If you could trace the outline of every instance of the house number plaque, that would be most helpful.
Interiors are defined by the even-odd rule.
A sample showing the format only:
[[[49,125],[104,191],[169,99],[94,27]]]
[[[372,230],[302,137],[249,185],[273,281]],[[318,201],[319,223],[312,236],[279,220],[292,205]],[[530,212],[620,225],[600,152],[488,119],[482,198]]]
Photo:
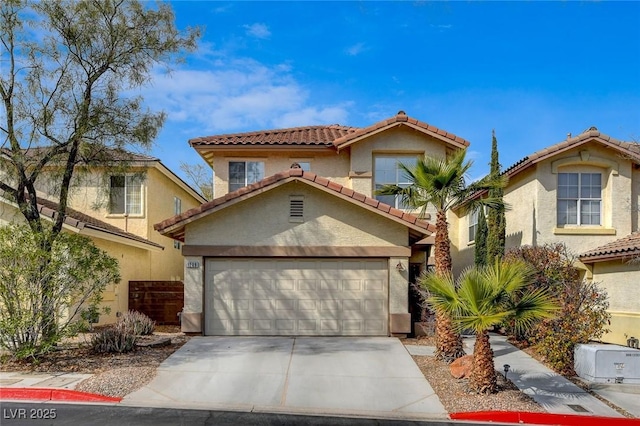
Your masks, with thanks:
[[[196,261],[188,261],[186,265],[187,268],[192,269],[196,269],[200,267],[200,262]]]

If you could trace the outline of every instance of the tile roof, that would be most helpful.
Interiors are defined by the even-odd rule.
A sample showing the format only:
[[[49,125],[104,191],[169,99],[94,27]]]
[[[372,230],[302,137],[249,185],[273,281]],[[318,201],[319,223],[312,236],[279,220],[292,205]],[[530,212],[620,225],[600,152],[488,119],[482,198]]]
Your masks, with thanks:
[[[578,258],[584,263],[590,263],[618,259],[628,259],[638,257],[640,257],[640,230],[627,236],[581,254]]]
[[[179,240],[184,240],[184,225],[206,215],[224,205],[245,197],[255,195],[262,192],[266,188],[292,181],[300,181],[311,185],[333,195],[339,196],[352,202],[373,210],[381,215],[427,234],[435,233],[435,226],[413,215],[392,207],[377,200],[352,190],[318,175],[298,169],[291,169],[268,177],[258,182],[239,189],[180,214],[154,225],[154,229],[163,234]]]
[[[362,128],[336,139],[333,143],[337,149],[341,149],[351,144],[360,139],[398,125],[407,125],[453,145],[458,148],[464,148],[470,146],[468,141],[453,134],[426,123],[410,117],[403,111],[399,111],[396,116],[380,121],[366,128]]]
[[[66,212],[65,223],[70,226],[77,228],[81,230],[84,228],[92,229],[110,234],[152,246],[163,249],[163,246],[144,238],[126,231],[88,215],[67,207]],[[58,208],[58,204],[52,201],[38,197],[38,203],[40,214],[50,218],[54,218]]]
[[[257,146],[301,145],[320,146],[332,146],[334,140],[354,132],[358,129],[357,128],[338,125],[337,124],[332,125],[297,127],[284,129],[266,130],[243,133],[227,134],[193,138],[188,141],[191,147],[211,146],[234,146],[238,145]]]
[[[575,137],[570,137],[559,143],[552,145],[523,158],[505,170],[503,173],[511,176],[523,170],[536,163],[565,151],[593,140],[597,141],[604,145],[617,151],[623,155],[640,163],[640,144],[621,141],[611,137],[598,131],[596,127],[591,127]]]
[[[364,137],[398,125],[406,125],[422,131],[459,148],[469,147],[469,142],[464,139],[436,127],[407,116],[404,112],[400,111],[396,116],[383,120],[365,128],[352,127],[339,125],[311,126],[258,131],[254,132],[217,135],[189,139],[189,145],[196,148],[211,146],[319,146],[334,147],[339,150],[351,144]]]

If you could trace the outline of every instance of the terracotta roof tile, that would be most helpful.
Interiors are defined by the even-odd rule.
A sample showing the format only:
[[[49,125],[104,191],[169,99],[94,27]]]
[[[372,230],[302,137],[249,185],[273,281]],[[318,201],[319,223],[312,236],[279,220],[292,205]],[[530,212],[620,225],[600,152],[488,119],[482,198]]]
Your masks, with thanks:
[[[102,221],[96,218],[67,207],[66,212],[65,223],[78,229],[91,228],[103,232],[118,236],[160,248],[163,248],[163,246],[144,238]],[[52,201],[38,197],[38,203],[41,214],[50,218],[54,218],[58,208],[58,204]]]
[[[627,236],[586,252],[580,255],[579,258],[583,263],[589,263],[609,260],[631,258],[640,256],[640,232],[635,232]]]
[[[419,128],[438,135],[460,148],[468,146],[469,142],[463,139],[436,127],[418,120],[414,118],[408,117],[404,111],[399,111],[396,116],[382,120],[368,127],[359,129],[334,140],[333,144],[339,149],[348,146],[356,139],[376,132],[381,129],[395,125],[398,123],[408,123]]]
[[[600,132],[591,128],[581,134],[545,148],[525,157],[506,169],[503,173],[511,176],[525,169],[534,164],[563,151],[590,141],[595,140],[618,151],[622,154],[639,163],[640,163],[640,144],[621,141]]]
[[[219,206],[239,198],[244,195],[275,184],[284,180],[293,179],[311,182],[330,193],[337,193],[376,209],[383,214],[392,216],[408,224],[416,226],[427,232],[435,233],[435,226],[410,214],[394,208],[375,199],[364,195],[310,172],[302,172],[298,169],[292,169],[264,179],[247,187],[242,188],[189,210],[179,215],[174,216],[154,225],[154,229],[166,235],[182,240],[184,236],[184,226],[188,220],[195,218]],[[173,227],[183,223],[181,228],[165,232],[168,228]]]
[[[317,126],[310,126],[250,132],[199,137],[189,140],[189,144],[194,147],[201,146],[232,145],[309,145],[332,146],[334,140],[354,132],[359,128],[350,127],[334,124],[335,125]]]

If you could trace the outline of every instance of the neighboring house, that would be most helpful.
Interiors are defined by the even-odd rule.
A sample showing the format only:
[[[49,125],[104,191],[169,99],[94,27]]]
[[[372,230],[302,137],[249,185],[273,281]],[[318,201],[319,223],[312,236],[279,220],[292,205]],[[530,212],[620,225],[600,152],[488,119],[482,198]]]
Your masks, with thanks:
[[[215,199],[196,208],[157,224],[156,228],[161,234],[184,242],[185,270],[185,307],[182,317],[183,331],[208,335],[401,335],[411,332],[408,281],[432,264],[430,252],[433,241],[434,226],[410,213],[393,197],[375,196],[375,188],[385,184],[404,184],[404,177],[397,163],[412,164],[420,155],[443,156],[454,150],[467,147],[467,141],[447,132],[409,117],[402,111],[395,116],[366,128],[357,128],[335,125],[306,127],[204,137],[190,140],[190,144],[213,167]]]
[[[504,174],[510,179],[503,199],[511,206],[506,215],[507,248],[528,245],[540,246],[549,243],[564,243],[570,251],[582,261],[586,278],[602,283],[609,295],[612,331],[602,339],[607,342],[626,344],[626,335],[638,337],[640,333],[640,273],[638,266],[626,263],[630,255],[640,250],[640,237],[631,233],[639,230],[640,218],[640,145],[610,138],[593,127],[583,133],[530,155],[505,170]],[[462,217],[450,215],[454,268],[456,273],[473,263],[474,239],[478,216],[472,213]]]
[[[167,217],[200,205],[205,199],[172,172],[157,158],[133,153],[114,151],[111,156],[116,163],[126,163],[126,167],[121,169],[106,169],[96,166],[89,167],[87,171],[79,172],[70,195],[64,229],[90,237],[96,245],[118,260],[122,282],[118,286],[110,285],[104,293],[103,305],[110,308],[110,314],[101,316],[100,323],[111,323],[116,321],[117,316],[128,310],[129,281],[182,281],[184,268],[180,242],[160,235],[153,230],[153,224]],[[57,208],[55,191],[41,184],[38,190],[40,211],[43,217],[52,218]],[[16,205],[5,198],[0,197],[0,223],[24,220]],[[180,311],[181,306],[172,308]]]
[[[609,310],[612,316],[609,328],[612,331],[605,336],[604,341],[625,345],[630,338],[640,338],[640,232],[635,232],[630,235],[581,254],[579,259],[588,269],[586,276],[599,284],[608,292],[610,305]]]

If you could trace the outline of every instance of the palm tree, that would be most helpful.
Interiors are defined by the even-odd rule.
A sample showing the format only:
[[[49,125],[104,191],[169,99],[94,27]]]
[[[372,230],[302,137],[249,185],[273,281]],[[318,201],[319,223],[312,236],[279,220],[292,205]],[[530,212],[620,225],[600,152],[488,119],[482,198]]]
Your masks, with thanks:
[[[497,388],[496,375],[493,358],[493,352],[490,346],[488,330],[509,320],[520,330],[530,329],[538,320],[551,317],[557,308],[556,304],[550,293],[543,288],[527,293],[521,293],[535,278],[535,274],[529,265],[521,261],[503,261],[496,259],[492,265],[467,269],[455,283],[451,275],[431,274],[424,277],[422,284],[429,292],[428,304],[440,311],[446,312],[453,320],[457,330],[470,329],[476,333],[476,337],[470,381],[470,388],[479,393],[494,393]]]
[[[446,275],[451,273],[452,265],[448,232],[447,213],[454,207],[459,207],[464,214],[482,205],[492,208],[504,207],[502,201],[490,198],[474,199],[470,196],[479,191],[506,186],[506,178],[499,176],[488,176],[479,181],[467,184],[466,177],[473,162],[465,160],[467,150],[458,150],[448,157],[440,158],[425,156],[417,161],[414,167],[399,164],[410,184],[407,186],[387,185],[375,192],[380,195],[396,195],[401,197],[403,203],[414,209],[419,209],[419,216],[424,217],[428,206],[433,205],[436,211],[435,260],[436,273]],[[454,332],[449,316],[436,310],[436,357],[449,363],[465,354],[459,333]]]

